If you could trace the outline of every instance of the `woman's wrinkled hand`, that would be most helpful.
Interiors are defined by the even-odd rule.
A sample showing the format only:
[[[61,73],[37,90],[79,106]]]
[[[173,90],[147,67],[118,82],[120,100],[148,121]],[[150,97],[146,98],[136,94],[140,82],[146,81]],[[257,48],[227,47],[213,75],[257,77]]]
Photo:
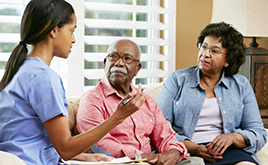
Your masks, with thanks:
[[[222,159],[222,156],[218,154],[214,155],[215,154],[211,154],[210,150],[207,146],[203,145],[197,145],[196,150],[195,148],[196,152],[195,154],[200,157],[210,162],[213,162],[214,163]]]
[[[225,133],[227,134],[223,134],[216,137],[213,141],[206,145],[206,146],[211,154],[214,155],[221,155],[225,152],[227,148],[233,144],[236,137],[236,134],[232,133]]]

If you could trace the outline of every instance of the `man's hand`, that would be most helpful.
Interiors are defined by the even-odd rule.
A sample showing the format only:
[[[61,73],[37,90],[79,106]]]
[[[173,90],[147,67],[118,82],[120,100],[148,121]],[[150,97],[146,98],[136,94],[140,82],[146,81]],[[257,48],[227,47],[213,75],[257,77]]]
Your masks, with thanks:
[[[140,155],[142,156],[141,157],[144,159],[146,159],[146,161],[144,162],[148,162],[152,160],[152,158],[153,160],[155,156],[150,154],[144,153]]]
[[[144,154],[140,155],[144,158],[147,158],[146,162],[151,163],[149,164],[162,165],[175,165],[178,161],[181,155],[181,154],[178,150],[174,149],[172,149],[168,151],[163,153],[160,153],[155,156],[147,154]]]

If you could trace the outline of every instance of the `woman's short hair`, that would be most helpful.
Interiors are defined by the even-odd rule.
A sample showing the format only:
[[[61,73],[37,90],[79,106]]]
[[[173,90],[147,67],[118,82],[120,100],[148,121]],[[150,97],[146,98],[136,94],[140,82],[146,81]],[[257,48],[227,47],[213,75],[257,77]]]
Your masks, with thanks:
[[[243,42],[243,35],[239,32],[233,27],[231,25],[224,22],[219,22],[221,23],[212,23],[206,26],[201,32],[199,37],[198,38],[197,44],[199,43],[203,43],[204,40],[206,36],[219,37],[221,37],[220,42],[221,40],[222,47],[226,48],[227,52],[226,53],[226,61],[229,65],[226,67],[224,67],[226,76],[231,76],[237,73],[238,73],[240,67],[245,61],[245,57],[246,53],[245,50],[246,48]]]

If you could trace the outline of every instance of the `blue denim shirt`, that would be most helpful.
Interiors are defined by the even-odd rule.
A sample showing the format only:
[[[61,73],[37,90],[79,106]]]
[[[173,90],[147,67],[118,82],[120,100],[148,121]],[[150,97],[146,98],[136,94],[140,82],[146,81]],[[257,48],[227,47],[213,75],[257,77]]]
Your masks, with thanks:
[[[221,78],[214,90],[220,109],[223,122],[223,133],[231,133],[238,132],[243,136],[248,146],[244,150],[253,154],[256,160],[258,160],[255,154],[264,146],[267,140],[267,133],[263,126],[254,92],[248,80],[243,75],[236,74],[231,77],[224,77],[224,71]],[[206,92],[200,85],[199,66],[194,66],[184,69],[175,71],[170,74],[164,83],[159,95],[158,94],[157,102],[163,112],[165,117],[171,124],[176,133],[176,139],[182,142],[187,139],[190,140],[193,136],[199,117],[203,105],[206,97]]]

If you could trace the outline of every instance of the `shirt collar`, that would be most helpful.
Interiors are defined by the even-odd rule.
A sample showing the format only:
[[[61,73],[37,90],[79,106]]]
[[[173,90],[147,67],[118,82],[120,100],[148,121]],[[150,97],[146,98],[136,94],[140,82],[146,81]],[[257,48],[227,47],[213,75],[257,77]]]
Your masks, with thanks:
[[[121,98],[123,98],[123,95],[122,97],[109,81],[107,77],[105,75],[101,81],[104,93],[105,96],[107,97],[114,94]],[[131,82],[130,85],[131,91],[136,90],[138,89],[135,87],[134,86]]]
[[[192,80],[194,80],[190,82],[192,87],[197,87],[197,86],[201,87],[200,82],[200,70],[199,66],[197,66],[194,71],[194,75],[193,73],[192,77],[193,75]],[[225,76],[225,70],[223,69],[222,75],[220,81],[219,80],[218,84],[221,84],[227,88],[229,88],[228,77]]]

